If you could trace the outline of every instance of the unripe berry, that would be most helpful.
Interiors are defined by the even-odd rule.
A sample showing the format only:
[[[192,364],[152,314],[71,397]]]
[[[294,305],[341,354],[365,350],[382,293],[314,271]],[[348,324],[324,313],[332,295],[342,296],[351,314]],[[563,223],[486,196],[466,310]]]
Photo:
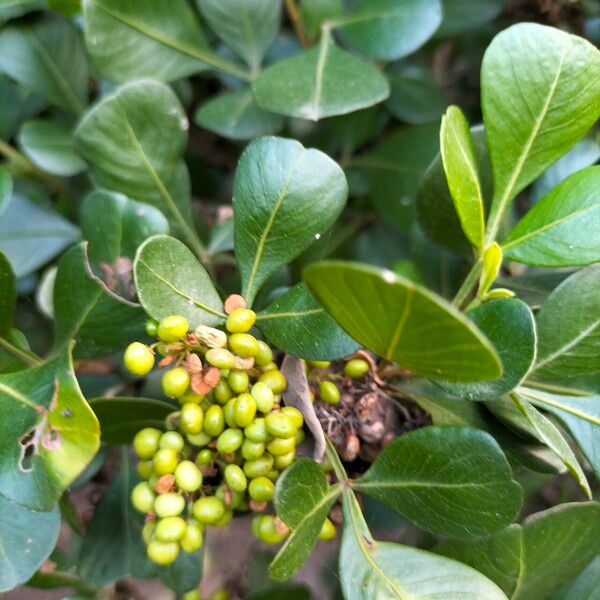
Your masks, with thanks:
[[[179,553],[179,544],[176,542],[161,542],[157,540],[152,540],[148,545],[147,550],[148,557],[155,563],[161,565],[167,565],[173,563],[176,559]]]
[[[219,453],[225,454],[232,453],[239,449],[243,443],[244,437],[242,430],[235,428],[229,428],[219,435],[216,446]]]
[[[176,516],[177,516],[183,512],[185,505],[185,500],[180,494],[169,492],[158,496],[155,500],[154,505],[154,511],[158,517],[162,518]]]
[[[243,358],[248,358],[255,357],[258,353],[260,348],[258,342],[255,337],[247,333],[234,333],[229,338],[228,342],[231,349],[234,352],[239,356]]]
[[[155,493],[147,482],[141,482],[134,487],[131,494],[131,500],[135,509],[142,513],[151,513],[154,509]]]
[[[187,592],[182,595],[182,600],[202,600],[200,592],[197,588]]]
[[[159,323],[157,332],[160,340],[167,343],[171,343],[180,340],[187,334],[188,328],[188,322],[185,317],[173,315],[165,318]]]
[[[234,393],[239,394],[243,393],[248,389],[249,383],[249,377],[247,372],[238,370],[232,370],[228,376],[227,381],[230,387]]]
[[[184,447],[184,439],[178,432],[174,431],[168,431],[163,433],[160,439],[159,444],[159,448],[169,448],[173,450],[178,453],[182,451]]]
[[[327,403],[333,405],[339,403],[340,399],[340,393],[338,388],[333,382],[329,381],[322,381],[319,386],[319,393],[322,400]]]
[[[140,476],[144,479],[148,479],[152,475],[153,471],[153,465],[152,460],[141,460],[137,466],[137,471]]]
[[[257,409],[257,404],[253,396],[247,393],[243,393],[235,400],[234,411],[234,416],[235,424],[239,427],[244,428],[250,425],[253,421],[255,417]]]
[[[244,433],[246,437],[250,440],[254,442],[260,442],[265,443],[269,438],[269,434],[266,428],[265,418],[256,418],[252,424],[245,428]]]
[[[216,528],[225,527],[230,522],[233,517],[233,511],[229,508],[226,507],[224,512],[221,518],[212,524],[213,527],[218,527]]]
[[[237,401],[237,398],[233,398],[229,400],[223,409],[226,424],[230,427],[236,427],[235,413],[235,409]]]
[[[226,329],[231,333],[244,333],[250,331],[256,320],[256,314],[253,310],[245,308],[237,308],[231,312],[226,321]]]
[[[204,413],[203,409],[198,404],[186,403],[182,408],[180,414],[180,426],[183,431],[188,434],[196,434],[201,432],[203,427]]]
[[[275,523],[275,518],[271,515],[264,515],[258,526],[259,539],[267,544],[278,544],[285,538],[285,534],[278,533]]]
[[[203,478],[200,469],[192,461],[186,460],[180,463],[175,470],[175,480],[177,487],[186,492],[194,492],[201,488]]]
[[[265,418],[265,424],[268,433],[276,437],[285,438],[295,437],[296,429],[291,418],[287,415],[281,412],[274,412],[269,414]]]
[[[288,438],[276,438],[267,444],[267,451],[275,457],[284,455],[294,451],[296,444],[295,436]]]
[[[156,526],[155,533],[157,539],[162,542],[172,542],[179,541],[185,534],[187,526],[185,520],[177,515],[173,517],[167,517],[159,520]]]
[[[292,464],[295,458],[295,449],[286,454],[274,457],[273,466],[278,470],[282,470],[286,468]]]
[[[258,380],[259,381],[264,383],[270,387],[274,394],[280,394],[285,391],[287,384],[285,376],[278,370],[270,370],[265,372],[261,374]]]
[[[200,447],[207,445],[211,442],[213,438],[209,434],[204,431],[196,434],[186,434],[186,438],[189,443],[195,446]]]
[[[213,452],[209,449],[202,449],[198,454],[196,460],[197,464],[204,465],[211,464],[213,460]]]
[[[133,374],[139,376],[143,376],[149,373],[153,368],[155,360],[152,350],[147,346],[139,342],[132,342],[127,348],[124,354],[124,363],[127,370]]]
[[[188,389],[190,382],[190,374],[182,367],[177,367],[168,371],[162,376],[161,383],[162,389],[166,396],[175,398],[184,395]]]
[[[223,409],[217,405],[212,405],[207,410],[204,417],[204,431],[209,435],[213,437],[218,437],[223,432],[225,423]]]
[[[159,446],[159,442],[162,432],[154,428],[144,428],[137,433],[134,438],[133,444],[136,454],[143,459],[151,459]]]
[[[197,523],[188,522],[185,534],[180,541],[180,545],[182,550],[187,553],[193,553],[199,550],[202,546],[203,540],[202,528]]]
[[[248,486],[248,493],[252,499],[258,502],[266,502],[271,500],[273,496],[275,486],[274,486],[273,482],[264,476],[262,476],[251,480]]]
[[[312,367],[318,369],[324,369],[330,366],[330,361],[324,361],[308,360],[307,363]]]
[[[247,486],[247,479],[241,468],[237,465],[231,464],[225,468],[224,472],[224,476],[225,480],[232,490],[240,493],[246,490]]]
[[[263,455],[265,451],[265,447],[264,443],[252,441],[251,439],[246,438],[243,443],[241,449],[242,455],[245,460],[254,460],[258,458]]]
[[[224,405],[233,397],[233,392],[230,387],[228,383],[222,378],[217,384],[213,390],[213,393],[215,398],[219,404]]]
[[[178,461],[177,452],[170,448],[161,448],[154,454],[153,461],[154,471],[159,477],[163,475],[173,473],[177,467]]]
[[[145,330],[147,334],[151,337],[156,337],[157,335],[158,327],[158,323],[159,322],[154,319],[150,319],[146,321],[145,326]]]
[[[188,389],[186,393],[178,397],[178,400],[181,405],[190,404],[201,404],[206,396],[200,395]]]
[[[220,369],[234,369],[236,362],[234,355],[228,350],[224,348],[213,348],[206,352],[205,358],[208,363]]]
[[[334,539],[336,535],[336,530],[334,525],[329,518],[326,518],[322,526],[321,530],[319,534],[319,539],[324,541],[328,541]]]
[[[273,457],[269,454],[264,454],[264,455],[254,460],[245,462],[243,468],[244,473],[248,479],[253,479],[262,476],[266,476],[272,469],[274,461]]]
[[[274,394],[270,387],[265,383],[259,381],[252,386],[251,393],[256,402],[257,409],[263,413],[267,413],[271,411],[274,405]]]
[[[262,340],[258,340],[259,350],[255,357],[255,365],[258,367],[264,367],[272,362],[273,358],[273,354],[271,348],[267,343]]]
[[[291,419],[293,424],[296,429],[300,429],[303,425],[303,417],[301,412],[298,408],[291,406],[284,406],[280,412],[286,415]]]
[[[346,363],[344,367],[344,374],[349,377],[353,379],[357,379],[361,378],[369,371],[370,367],[369,363],[363,359],[353,359]]]
[[[198,499],[193,506],[193,514],[195,519],[201,523],[212,524],[216,523],[221,518],[225,512],[225,505],[220,499],[214,496],[206,496]]]
[[[142,529],[142,538],[147,545],[153,539],[156,526],[156,521],[146,521]]]

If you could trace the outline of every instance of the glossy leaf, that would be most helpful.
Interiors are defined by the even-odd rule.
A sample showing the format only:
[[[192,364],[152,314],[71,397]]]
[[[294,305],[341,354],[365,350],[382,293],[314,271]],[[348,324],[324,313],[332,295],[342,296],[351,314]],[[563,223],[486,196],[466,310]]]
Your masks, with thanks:
[[[304,283],[300,283],[290,289],[271,303],[257,318],[257,325],[273,345],[287,353],[300,358],[315,360],[332,360],[348,356],[358,349],[359,345],[347,335],[316,301]]]
[[[60,527],[60,511],[56,509],[46,512],[37,512],[15,503],[0,495],[0,547],[2,551],[0,555],[0,592],[9,591],[21,584],[25,584],[51,553],[57,540]]]
[[[6,207],[11,197],[13,189],[13,182],[12,178],[10,174],[7,170],[0,166],[0,215],[2,214]]]
[[[493,400],[509,392],[521,383],[529,371],[535,359],[536,347],[536,337],[534,317],[527,305],[518,299],[491,300],[466,313],[467,315],[488,338],[498,353],[503,365],[503,374],[501,378],[493,381],[464,384],[450,384],[438,381],[438,384],[447,391],[468,400]]]
[[[344,597],[348,600],[377,600],[381,598],[400,600],[424,600],[437,597],[449,600],[507,600],[505,596],[497,586],[481,574],[467,566],[422,550],[388,542],[380,542],[373,539],[354,496],[348,492],[344,498],[344,527],[340,552],[340,576]]]
[[[399,437],[382,451],[366,473],[353,485],[354,489],[364,492],[431,532],[461,539],[482,537],[500,530],[515,518],[521,506],[522,494],[520,487],[512,478],[512,472],[499,446],[489,434],[468,428],[428,427]]]
[[[535,366],[530,376],[533,380],[545,381],[564,386],[593,392],[600,391],[600,265],[593,265],[575,273],[565,280],[548,298],[537,315],[538,343],[538,354]]]
[[[257,73],[264,56],[278,34],[281,17],[281,0],[196,0],[197,5],[208,24],[213,30],[227,45],[231,49],[247,63],[253,73]]]
[[[273,580],[281,581],[289,578],[298,570],[313,550],[323,523],[333,504],[341,492],[339,485],[329,486],[321,466],[310,458],[300,458],[278,478],[274,498],[274,503],[277,515],[293,530],[269,567],[269,575]]]
[[[11,26],[4,29],[0,35],[0,70],[19,82],[22,86],[44,98],[54,105],[78,115],[84,110],[87,103],[88,64],[79,31],[67,19],[49,14],[29,25]]]
[[[259,106],[271,112],[316,121],[325,117],[345,114],[377,104],[389,96],[389,86],[387,80],[373,65],[338,47],[331,38],[328,28],[322,36],[318,46],[281,61],[267,68],[256,80],[253,85],[254,98]]]
[[[596,557],[572,582],[568,584],[558,592],[550,597],[550,600],[598,600],[600,597],[600,557]]]
[[[412,53],[424,44],[434,33],[442,21],[442,5],[440,0],[371,0],[358,4],[351,12],[333,22],[336,30],[354,47],[368,55],[381,60],[396,60]]]
[[[481,26],[497,17],[501,13],[504,6],[504,0],[478,0],[475,4],[470,0],[443,0],[443,20],[441,25],[436,34],[436,37],[441,37],[458,34]]]
[[[488,225],[488,235],[495,232],[504,212],[517,194],[583,137],[600,115],[600,52],[584,39],[553,28],[530,23],[520,23],[505,30],[496,36],[486,51],[481,69],[482,89],[482,106],[491,161],[494,174],[494,195]]]
[[[600,199],[597,192],[600,182],[600,166],[586,168],[569,177],[538,202],[533,207],[516,226],[502,245],[505,255],[510,259],[523,263],[547,267],[583,266],[600,260]]]
[[[169,87],[155,81],[141,80],[121,86],[112,94],[100,101],[82,120],[75,133],[76,148],[91,165],[93,177],[99,186],[123,193],[132,199],[148,203],[160,209],[167,217],[173,228],[197,251],[201,251],[197,234],[191,224],[189,177],[187,169],[181,158],[187,142],[187,118],[179,101]]]
[[[461,110],[457,107],[451,105],[442,119],[440,134],[440,151],[448,185],[463,231],[467,238],[476,249],[482,251],[484,240],[484,212],[482,192],[477,169],[477,157],[474,143],[468,123]]]
[[[299,0],[299,10],[303,24],[310,37],[315,37],[319,34],[321,26],[325,22],[341,15],[343,11],[343,0]]]
[[[442,378],[452,381],[476,381],[496,379],[502,374],[501,363],[492,345],[470,320],[439,297],[408,280],[399,277],[389,271],[375,269],[364,265],[333,262],[325,262],[305,269],[303,277],[314,295],[342,328],[358,342],[388,360],[392,360],[419,375]]]
[[[284,120],[282,116],[264,110],[255,105],[250,90],[238,90],[240,91],[226,92],[209,100],[200,106],[195,115],[195,121],[199,126],[230,139],[239,140],[245,140],[264,135],[273,134],[283,128]]]
[[[100,422],[102,442],[112,444],[122,444],[131,443],[136,433],[141,429],[148,427],[163,429],[165,424],[165,418],[177,408],[169,402],[149,398],[112,396],[90,399],[89,404]]]
[[[454,541],[444,542],[439,548],[440,553],[472,566],[495,582],[511,600],[530,600],[534,598],[545,598],[548,594],[569,581],[585,568],[600,550],[600,505],[594,502],[565,504],[531,515],[524,520],[522,525],[512,525],[494,536],[478,542],[464,542]]]
[[[98,450],[100,433],[97,419],[83,397],[74,374],[69,351],[40,366],[19,372],[0,376],[0,463],[2,467],[0,474],[0,494],[13,501],[36,510],[49,510],[56,504],[62,493],[88,465]]]
[[[261,138],[251,143],[240,158],[236,172],[234,187],[235,248],[242,278],[242,292],[250,304],[261,286],[269,276],[296,257],[329,229],[344,207],[348,191],[346,180],[340,167],[327,156],[318,150],[305,148],[298,142],[280,138]]]
[[[5,255],[0,252],[0,336],[5,336],[11,330],[12,326],[17,297],[16,283],[16,279],[10,263]]]
[[[14,194],[0,217],[0,251],[4,252],[9,260],[18,279],[35,271],[52,259],[79,238],[79,229],[49,208],[35,203],[21,195]]]
[[[222,311],[222,302],[208,274],[190,250],[182,243],[172,237],[158,235],[150,238],[139,247],[134,264],[134,276],[139,300],[148,314],[158,320],[174,314],[186,317],[192,330],[201,324],[210,326],[220,324],[226,316]]]
[[[69,129],[54,121],[38,119],[25,122],[19,133],[19,143],[25,155],[39,168],[49,173],[60,176],[72,176],[82,172],[86,169],[86,165],[73,149],[72,133]]]

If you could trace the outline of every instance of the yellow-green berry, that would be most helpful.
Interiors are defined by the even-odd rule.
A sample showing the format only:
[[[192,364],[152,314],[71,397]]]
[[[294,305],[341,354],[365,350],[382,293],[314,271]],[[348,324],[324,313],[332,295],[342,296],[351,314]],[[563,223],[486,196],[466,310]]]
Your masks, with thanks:
[[[160,340],[166,343],[171,343],[180,340],[187,334],[189,325],[187,319],[182,316],[172,315],[164,318],[158,325],[157,333]]]
[[[182,550],[187,553],[193,553],[197,551],[201,548],[203,541],[203,532],[202,527],[195,522],[188,521],[185,533],[183,537],[180,541],[180,545]]]
[[[248,493],[252,499],[258,502],[266,502],[272,499],[275,487],[273,482],[265,476],[261,476],[251,480],[248,486]]]
[[[333,382],[329,381],[322,381],[319,386],[319,394],[322,400],[327,403],[333,405],[339,403],[340,399],[340,393],[338,388]]]
[[[193,514],[195,519],[201,523],[210,524],[214,524],[222,517],[225,512],[225,506],[221,499],[214,496],[207,496],[197,499],[193,506]]]
[[[157,496],[154,503],[154,511],[158,517],[162,518],[180,515],[183,511],[185,506],[185,501],[182,495],[173,492],[169,492]]]
[[[161,542],[157,540],[152,540],[147,547],[147,553],[150,560],[159,565],[167,565],[173,563],[176,559],[179,553],[179,544],[176,542]]]
[[[172,542],[179,541],[185,534],[187,526],[185,520],[177,515],[172,517],[167,517],[159,520],[156,525],[155,534],[156,539],[162,542]]]
[[[251,394],[255,400],[257,408],[259,411],[266,414],[271,411],[274,405],[274,394],[270,387],[266,383],[259,381],[252,386],[251,390]]]
[[[185,394],[188,389],[190,382],[190,374],[182,367],[176,367],[163,374],[161,381],[162,389],[166,396],[176,398]]]
[[[127,370],[133,374],[139,376],[143,376],[149,373],[153,368],[155,360],[153,351],[147,346],[139,342],[132,342],[127,348],[124,354],[124,363]]]
[[[258,367],[264,367],[272,362],[273,358],[273,354],[271,348],[267,343],[262,340],[258,340],[258,344],[259,348],[258,352],[255,357],[255,365]]]
[[[204,416],[204,425],[203,425],[205,433],[213,437],[219,436],[224,431],[225,422],[223,409],[217,405],[212,405],[207,410]]]
[[[203,427],[204,413],[203,409],[197,404],[187,403],[182,406],[179,419],[181,429],[187,434],[196,434],[201,432]]]
[[[243,358],[248,358],[255,357],[258,353],[260,348],[258,342],[255,337],[247,333],[235,333],[230,335],[228,340],[229,346],[234,353]]]
[[[247,390],[249,385],[249,377],[247,371],[236,370],[232,370],[229,374],[227,380],[228,383],[233,392],[237,394],[241,394]]]
[[[245,308],[237,308],[231,312],[226,321],[226,329],[231,333],[244,333],[250,331],[256,320],[256,314],[253,310]]]
[[[243,431],[237,428],[228,428],[219,435],[216,446],[219,453],[226,454],[233,453],[241,447],[244,438]]]
[[[151,459],[159,446],[159,442],[162,432],[154,428],[144,428],[135,435],[133,443],[134,449],[138,456],[143,459]]]
[[[303,425],[303,418],[302,414],[298,408],[291,406],[282,407],[280,412],[288,416],[292,420],[293,424],[296,429],[300,429]]]
[[[174,431],[168,431],[163,433],[159,441],[159,448],[169,448],[173,450],[178,453],[182,451],[184,447],[184,439],[178,432]]]
[[[353,379],[357,379],[361,378],[369,371],[370,367],[369,363],[363,359],[351,359],[344,367],[344,374],[349,377]]]
[[[294,437],[295,435],[296,429],[291,418],[287,415],[279,411],[277,412],[272,412],[265,417],[265,424],[268,433],[276,437],[285,438]]]
[[[213,366],[222,369],[233,369],[236,363],[236,360],[233,354],[228,350],[224,348],[214,348],[207,351],[205,357],[206,361]]]
[[[247,479],[243,471],[239,466],[234,464],[230,464],[225,468],[224,472],[224,476],[225,480],[232,490],[238,492],[242,492],[246,490],[247,486]]]
[[[248,393],[243,393],[237,397],[234,407],[234,416],[235,424],[239,427],[244,428],[250,425],[253,421],[255,417],[257,409],[257,405],[256,401],[252,395]]]
[[[178,488],[186,492],[194,492],[201,488],[203,477],[201,471],[193,461],[185,460],[179,464],[175,470],[175,482]]]
[[[321,530],[319,534],[319,539],[324,541],[328,541],[334,539],[336,535],[336,530],[334,525],[329,518],[326,518],[322,526]]]
[[[142,513],[150,513],[154,511],[155,494],[150,485],[146,482],[141,482],[134,487],[131,494],[132,503],[135,509]]]
[[[282,372],[276,369],[263,372],[257,380],[264,383],[270,387],[274,394],[280,394],[285,391],[287,384],[286,379]]]

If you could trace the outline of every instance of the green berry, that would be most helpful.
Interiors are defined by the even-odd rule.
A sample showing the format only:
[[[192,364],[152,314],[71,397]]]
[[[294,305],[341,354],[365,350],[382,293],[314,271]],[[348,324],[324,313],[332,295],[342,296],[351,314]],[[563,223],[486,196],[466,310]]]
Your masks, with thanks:
[[[169,343],[177,341],[183,338],[187,333],[189,325],[186,317],[173,315],[165,318],[159,323],[157,332],[159,338],[162,342]]]
[[[181,405],[190,404],[200,404],[204,401],[205,396],[197,394],[189,389],[188,391],[181,396],[178,397],[178,400]]]
[[[154,511],[158,517],[162,518],[176,516],[180,515],[183,511],[185,506],[185,501],[182,495],[173,492],[169,492],[158,496],[155,500],[154,505]]]
[[[266,447],[267,451],[275,457],[287,454],[295,450],[296,442],[295,437],[288,438],[276,438],[269,442]]]
[[[233,428],[228,428],[219,435],[216,445],[217,451],[222,454],[226,454],[233,453],[241,447],[244,439],[243,431],[241,429]]]
[[[261,442],[263,443],[267,441],[269,437],[269,433],[267,432],[265,418],[256,418],[252,424],[245,428],[244,433],[246,437],[250,440],[254,442]]]
[[[222,500],[214,496],[206,496],[198,499],[193,505],[192,511],[195,519],[201,523],[210,524],[214,524],[222,517],[225,512],[225,505]]]
[[[336,530],[334,525],[329,518],[326,518],[322,526],[321,530],[319,534],[319,539],[324,541],[328,541],[334,539],[336,535]]]
[[[189,443],[197,447],[205,446],[211,442],[213,438],[209,434],[204,431],[197,434],[187,434],[186,437]]]
[[[266,502],[272,499],[275,487],[272,481],[264,476],[262,476],[251,480],[248,486],[248,493],[252,499],[258,502]]]
[[[264,454],[265,450],[265,444],[261,442],[255,442],[250,439],[246,438],[243,443],[241,449],[242,455],[245,460],[253,460],[258,458]]]
[[[340,393],[338,388],[333,382],[329,381],[322,381],[319,386],[319,393],[322,400],[327,403],[333,405],[339,403],[340,399]]]
[[[140,476],[144,479],[148,479],[152,475],[153,471],[153,465],[152,460],[141,460],[137,466],[137,471]]]
[[[234,407],[234,416],[235,424],[239,427],[244,428],[250,425],[253,421],[255,417],[257,409],[257,404],[253,396],[248,393],[243,393],[237,397]]]
[[[263,372],[257,380],[264,383],[270,387],[274,394],[280,394],[285,391],[287,384],[286,379],[282,372],[276,369]]]
[[[185,520],[178,516],[161,518],[156,525],[155,535],[158,540],[162,542],[172,542],[179,541],[185,534],[187,526]]]
[[[278,470],[282,470],[286,468],[292,464],[295,458],[295,449],[286,454],[274,457],[273,467]]]
[[[272,362],[273,358],[273,354],[271,349],[267,343],[261,340],[258,340],[259,350],[255,357],[255,365],[259,367],[264,367]]]
[[[149,347],[139,342],[132,342],[127,348],[124,354],[124,364],[127,370],[131,373],[138,376],[143,376],[147,374],[152,370],[155,361],[154,354]]]
[[[267,544],[278,544],[285,538],[285,534],[278,533],[275,523],[275,518],[271,515],[264,515],[258,526],[258,536],[261,541]]]
[[[159,322],[154,319],[150,319],[146,321],[145,326],[145,330],[147,334],[151,337],[155,337],[157,336],[158,328],[158,323]]]
[[[175,481],[178,488],[186,492],[194,492],[201,488],[203,478],[200,469],[192,461],[184,460],[179,464],[175,470]]]
[[[280,412],[272,412],[265,417],[265,423],[267,432],[273,436],[283,438],[295,437],[296,429],[291,418],[287,415],[279,411]]]
[[[151,561],[160,565],[167,565],[173,563],[176,559],[179,553],[179,544],[175,542],[161,542],[157,540],[152,540],[147,547],[147,554]]]
[[[197,454],[196,462],[201,465],[207,465],[212,463],[213,459],[213,452],[209,449],[203,449]]]
[[[222,378],[217,384],[213,390],[213,393],[215,398],[219,404],[224,405],[233,397],[233,392],[230,387],[228,383]]]
[[[202,600],[200,592],[197,588],[194,589],[187,592],[182,595],[182,600]]]
[[[203,541],[203,532],[202,527],[195,522],[190,522],[188,521],[185,533],[183,537],[180,541],[180,545],[182,550],[187,553],[193,553],[197,551],[201,548]]]
[[[234,464],[230,464],[225,468],[224,472],[224,476],[225,480],[232,490],[238,492],[242,492],[246,490],[247,486],[247,479],[243,471],[239,466]]]
[[[245,498],[245,492],[238,492],[232,489],[231,487],[224,483],[225,484],[220,485],[215,492],[215,496],[223,501],[226,506],[233,509],[240,507]]]
[[[235,410],[237,398],[233,398],[229,400],[223,409],[226,424],[230,427],[236,427],[237,424],[235,418]]]
[[[188,389],[190,382],[190,374],[182,367],[177,367],[168,371],[162,376],[161,383],[162,389],[166,396],[175,398],[184,395]]]
[[[344,367],[344,374],[349,377],[353,379],[357,379],[361,378],[369,371],[370,367],[369,363],[363,359],[353,359],[346,363]]]
[[[305,438],[305,434],[303,429],[302,428],[297,430],[295,436],[296,446],[298,446]]]
[[[262,476],[266,476],[266,474],[270,472],[274,464],[274,460],[272,456],[268,454],[264,454],[264,455],[254,460],[244,462],[243,471],[247,478],[252,479]]]
[[[212,525],[217,528],[224,527],[230,522],[233,517],[233,513],[232,509],[226,507],[222,517],[214,523]]]
[[[329,367],[330,365],[330,361],[320,361],[310,360],[306,362],[312,367],[318,369],[324,369]]]
[[[180,414],[180,428],[187,434],[196,434],[201,432],[203,427],[204,413],[203,409],[197,404],[189,403],[183,405]]]
[[[131,500],[135,509],[142,513],[150,513],[154,511],[155,494],[150,485],[146,482],[141,482],[134,487],[131,494]]]
[[[230,595],[227,589],[221,589],[216,591],[211,595],[211,596],[209,600],[230,600]]]
[[[224,431],[225,422],[223,409],[217,405],[212,405],[207,410],[204,417],[204,429],[205,433],[213,437],[217,437]]]
[[[233,354],[228,350],[224,348],[212,348],[207,351],[205,357],[206,361],[213,366],[222,369],[231,369],[235,367],[236,360]]]
[[[270,387],[265,383],[259,381],[252,386],[251,390],[251,394],[255,400],[257,408],[259,411],[266,414],[271,411],[274,405],[274,394]]]
[[[258,514],[252,519],[251,524],[251,529],[254,536],[258,539],[260,539],[260,535],[259,533],[260,529],[260,525],[264,516],[266,516],[262,514]]]
[[[255,337],[247,333],[235,333],[230,335],[228,340],[229,346],[234,353],[243,358],[248,358],[255,357],[259,351],[259,344]]]
[[[184,447],[184,439],[178,432],[174,431],[168,431],[163,433],[160,439],[159,444],[159,448],[169,448],[173,450],[178,453],[182,451]]]
[[[133,444],[136,454],[143,459],[151,459],[159,446],[159,442],[162,432],[154,428],[146,428],[139,431],[134,438]]]
[[[148,521],[144,523],[141,534],[142,538],[147,545],[153,539],[156,526],[156,521]]]
[[[296,430],[300,429],[303,425],[303,418],[302,414],[298,408],[291,406],[286,406],[282,407],[280,412],[288,416],[292,421]]]
[[[245,308],[237,308],[231,312],[226,321],[226,329],[231,333],[247,333],[252,327],[256,320],[256,314],[253,310]]]
[[[232,370],[228,376],[227,381],[230,387],[235,394],[240,394],[244,392],[248,389],[249,383],[249,377],[247,372],[238,370]]]
[[[153,461],[154,470],[157,476],[161,476],[167,474],[174,473],[178,463],[178,459],[177,452],[170,448],[162,448],[157,451],[154,456]]]

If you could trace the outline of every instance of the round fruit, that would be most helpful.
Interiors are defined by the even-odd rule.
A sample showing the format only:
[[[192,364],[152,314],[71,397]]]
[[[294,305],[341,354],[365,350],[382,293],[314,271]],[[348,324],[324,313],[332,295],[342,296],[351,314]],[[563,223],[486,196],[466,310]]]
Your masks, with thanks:
[[[185,501],[182,495],[172,492],[162,494],[157,497],[154,503],[154,511],[158,517],[162,518],[176,516],[177,516],[183,512],[185,505]]]
[[[200,404],[204,401],[205,396],[197,394],[189,389],[187,392],[178,398],[179,404],[183,405],[191,403],[192,404]]]
[[[161,565],[165,565],[173,563],[176,559],[179,553],[179,544],[175,542],[161,542],[157,540],[153,540],[148,544],[147,551],[148,557],[155,563]]]
[[[265,424],[268,433],[276,437],[285,438],[294,437],[296,432],[292,419],[287,415],[281,412],[273,412],[265,417]]]
[[[274,461],[273,465],[276,469],[281,470],[285,469],[292,464],[295,458],[295,450],[293,450],[286,454],[274,457]]]
[[[246,437],[241,447],[242,456],[246,460],[253,460],[258,458],[264,454],[265,450],[265,444],[261,442],[256,442]]]
[[[154,319],[150,319],[146,321],[145,326],[145,330],[148,335],[152,337],[156,337],[157,335],[158,327],[158,323],[159,322]]]
[[[135,435],[133,443],[135,451],[140,458],[145,459],[151,459],[159,446],[159,442],[162,432],[154,428],[144,428]]]
[[[156,526],[156,521],[146,521],[142,529],[142,538],[147,545],[153,539]]]
[[[196,460],[197,464],[204,465],[211,464],[213,460],[213,452],[209,449],[202,449],[198,454]]]
[[[182,595],[182,600],[202,600],[200,592],[197,588],[187,592]]]
[[[291,406],[286,406],[281,409],[281,413],[286,414],[292,421],[294,426],[298,431],[303,425],[303,418],[302,414],[298,408]]]
[[[230,522],[233,517],[233,512],[230,508],[226,508],[223,515],[219,520],[214,523],[213,522],[213,527],[224,527]]]
[[[181,452],[184,447],[184,439],[178,432],[174,431],[166,431],[161,437],[159,443],[159,448],[169,448],[177,452]]]
[[[213,390],[213,393],[215,398],[219,404],[224,405],[233,397],[233,392],[230,387],[228,383],[222,378],[217,384]]]
[[[189,442],[194,446],[201,447],[209,444],[213,440],[212,436],[203,431],[197,434],[187,434],[186,437]]]
[[[124,354],[124,364],[127,370],[131,373],[138,376],[143,376],[149,373],[153,368],[155,360],[153,351],[147,346],[139,342],[132,342],[127,348]]]
[[[233,369],[236,363],[236,360],[233,354],[228,350],[224,348],[212,348],[207,351],[205,357],[206,361],[213,366],[222,369]]]
[[[256,418],[252,424],[245,428],[244,432],[246,437],[250,440],[263,443],[267,441],[269,437],[269,434],[266,428],[266,423],[264,418]]]
[[[344,370],[344,374],[349,377],[353,379],[357,379],[361,378],[369,371],[370,367],[369,363],[363,359],[353,359],[346,363]]]
[[[173,517],[167,517],[160,520],[156,523],[155,535],[158,540],[162,542],[172,542],[179,541],[185,534],[187,526],[185,520],[177,515]]]
[[[259,351],[259,344],[255,337],[247,333],[235,333],[230,335],[228,340],[229,346],[237,355],[243,358],[248,358],[255,357]]]
[[[193,506],[193,515],[200,523],[213,524],[217,522],[225,514],[225,506],[221,499],[214,496],[206,496],[198,499]]]
[[[265,383],[260,381],[252,385],[251,394],[255,400],[257,408],[261,413],[267,413],[272,410],[274,403],[274,394],[270,387]]]
[[[179,464],[175,470],[175,480],[177,487],[186,492],[194,492],[201,488],[203,478],[200,469],[192,461],[184,460]]]
[[[259,350],[255,357],[255,365],[259,367],[264,367],[272,362],[273,358],[272,350],[267,343],[261,340],[258,340]]]
[[[273,466],[274,460],[272,456],[268,454],[264,454],[264,455],[254,460],[244,462],[243,471],[247,478],[252,479],[262,476],[266,476],[271,470]]]
[[[152,460],[141,460],[137,466],[137,471],[140,476],[144,479],[148,479],[152,475],[153,471],[153,465]]]
[[[217,437],[224,431],[225,422],[223,409],[217,405],[212,405],[207,410],[204,417],[204,429],[205,433],[213,437]]]
[[[319,369],[324,369],[330,366],[330,361],[313,361],[309,360],[308,363],[311,367]]]
[[[239,466],[234,464],[230,464],[225,468],[224,472],[224,476],[225,480],[232,490],[240,493],[246,490],[247,486],[247,479],[242,470]]]
[[[141,482],[134,487],[131,494],[131,500],[134,507],[137,510],[142,513],[150,513],[154,511],[155,494],[150,485],[146,482]]]
[[[238,370],[232,370],[228,376],[227,381],[230,387],[235,394],[240,394],[244,392],[248,389],[249,383],[249,377],[247,372]]]
[[[173,473],[177,467],[178,461],[177,452],[170,448],[163,448],[158,450],[154,456],[153,461],[154,471],[158,477],[163,475]]]
[[[186,434],[196,434],[201,432],[203,427],[204,411],[198,404],[188,403],[183,405],[180,414],[180,426]]]
[[[275,518],[271,515],[263,515],[263,516],[258,527],[258,536],[260,540],[267,544],[276,544],[281,542],[285,537],[285,535],[278,532],[275,523]]]
[[[257,409],[257,404],[253,396],[248,393],[243,393],[238,396],[234,406],[234,416],[235,424],[239,427],[244,428],[248,426],[253,422]]]
[[[275,457],[287,454],[294,451],[296,444],[295,437],[291,437],[287,438],[276,438],[269,442],[266,447],[267,451]]]
[[[285,376],[278,369],[274,369],[265,372],[260,375],[258,381],[263,382],[270,387],[274,394],[279,394],[285,391],[287,384]]]
[[[235,418],[235,409],[237,401],[237,398],[233,398],[229,400],[223,409],[225,420],[228,427],[236,427],[237,424]]]
[[[322,526],[321,530],[319,534],[319,539],[324,541],[328,541],[334,539],[336,535],[336,530],[334,525],[329,518],[326,518]]]
[[[228,317],[226,323],[226,329],[231,333],[244,333],[250,331],[256,320],[256,314],[253,310],[245,308],[236,308]]]
[[[216,447],[218,452],[224,454],[233,453],[241,447],[244,439],[243,431],[241,429],[233,428],[228,428],[218,437]]]
[[[201,548],[203,541],[202,528],[196,523],[189,522],[188,521],[184,537],[180,541],[180,545],[182,550],[187,553],[193,553],[197,551]]]
[[[340,393],[338,388],[333,382],[329,381],[322,381],[319,386],[319,393],[322,400],[327,403],[333,405],[339,403],[340,399]]]
[[[173,315],[165,318],[159,323],[157,332],[160,340],[167,343],[175,342],[183,338],[187,334],[188,328],[188,322],[185,317]]]
[[[175,398],[184,395],[188,389],[190,382],[190,376],[186,370],[182,367],[176,367],[166,372],[162,377],[161,382],[162,389],[166,396]]]
[[[251,498],[258,502],[266,502],[272,499],[275,487],[272,481],[264,476],[262,476],[251,480],[248,486],[248,492]]]

